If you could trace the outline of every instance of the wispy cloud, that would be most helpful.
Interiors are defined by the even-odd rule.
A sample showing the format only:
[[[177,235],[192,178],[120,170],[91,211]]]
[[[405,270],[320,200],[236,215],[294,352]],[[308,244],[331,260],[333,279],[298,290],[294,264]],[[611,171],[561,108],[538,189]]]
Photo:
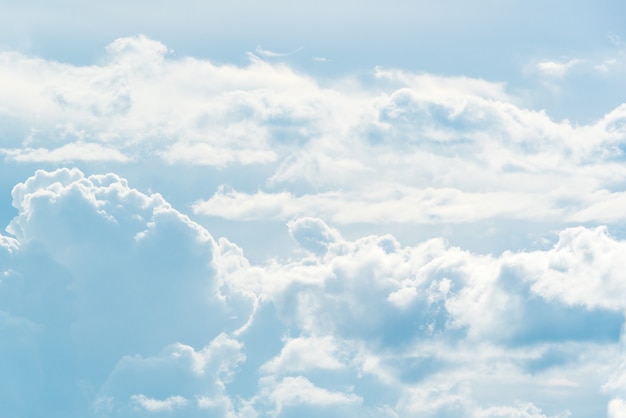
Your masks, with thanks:
[[[255,52],[260,55],[267,58],[275,58],[288,56],[293,55],[299,52],[304,48],[302,47],[298,47],[297,49],[287,52],[276,52],[271,50],[265,49],[259,45],[255,48]]]
[[[17,162],[43,162],[64,163],[80,161],[99,161],[128,162],[129,158],[123,154],[120,150],[100,144],[77,142],[63,145],[58,148],[50,150],[43,148],[26,148],[0,149],[0,154],[4,154],[6,159]]]
[[[0,282],[11,298],[1,300],[4,310],[16,314],[0,317],[4,328],[23,333],[39,357],[48,360],[47,347],[32,339],[40,327],[59,345],[71,340],[70,352],[89,357],[89,366],[80,366],[74,356],[60,360],[64,378],[55,385],[70,385],[81,376],[101,388],[91,401],[107,416],[132,416],[137,406],[152,412],[182,410],[192,414],[284,413],[298,407],[361,416],[365,413],[425,414],[430,417],[454,407],[465,417],[540,410],[533,404],[516,405],[516,395],[523,387],[529,397],[542,398],[547,386],[578,396],[583,404],[592,398],[594,381],[607,381],[621,357],[617,349],[626,290],[620,282],[619,257],[625,243],[610,236],[605,228],[575,228],[563,230],[555,244],[545,250],[482,256],[435,239],[404,247],[392,235],[372,235],[349,240],[318,218],[296,219],[288,224],[291,235],[305,252],[294,258],[252,265],[237,246],[223,238],[215,240],[206,229],[176,210],[160,195],[146,195],[132,188],[125,179],[113,174],[87,176],[78,170],[63,169],[50,172],[40,171],[12,190],[17,214],[9,229],[17,238],[15,245],[0,246],[0,258],[13,273]],[[479,393],[462,389],[464,384],[490,392],[498,390],[498,407],[482,402]],[[46,299],[50,305],[18,303],[22,300],[38,300],[42,284],[53,277]],[[51,316],[41,314],[71,298],[80,301]],[[57,267],[44,274],[27,268],[53,262]],[[250,380],[256,384],[252,393],[236,389]],[[17,278],[33,284],[27,288],[11,286]],[[114,349],[101,346],[102,339],[114,343]],[[4,405],[22,405],[1,396]],[[28,322],[17,315],[41,319]],[[134,311],[140,302],[143,316]],[[37,242],[37,252],[27,244]]]
[[[543,61],[536,64],[536,67],[539,72],[545,76],[561,78],[563,77],[574,68],[579,65],[585,61],[578,59],[571,59],[566,61]]]
[[[150,412],[171,411],[178,409],[185,406],[188,402],[188,400],[180,396],[171,396],[164,400],[160,400],[152,398],[147,397],[141,394],[137,395],[133,395],[131,398],[131,401],[135,402],[143,408]]]

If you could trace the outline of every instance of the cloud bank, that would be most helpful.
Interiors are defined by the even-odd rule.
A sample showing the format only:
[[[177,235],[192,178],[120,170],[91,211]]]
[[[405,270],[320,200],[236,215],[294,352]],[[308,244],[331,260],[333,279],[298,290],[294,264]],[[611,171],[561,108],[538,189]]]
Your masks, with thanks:
[[[259,47],[268,61],[251,55],[244,66],[217,64],[205,59],[178,56],[161,42],[139,36],[112,41],[101,61],[92,65],[68,64],[8,51],[0,53],[0,115],[5,128],[0,135],[0,156],[7,171],[28,172],[4,199],[16,212],[0,239],[0,410],[4,416],[97,417],[143,417],[164,415],[244,417],[338,416],[515,417],[621,416],[624,402],[623,330],[626,290],[622,280],[624,152],[626,108],[623,104],[587,125],[556,119],[530,106],[501,82],[379,68],[365,75],[331,79],[315,78],[284,64],[276,53]],[[585,62],[540,61],[547,76],[565,79]],[[253,261],[247,250],[257,248],[271,255]],[[497,251],[480,250],[489,238],[500,243]],[[503,237],[521,241],[515,249]]]
[[[578,222],[622,222],[620,185],[626,176],[622,162],[625,137],[623,104],[587,126],[552,120],[545,112],[532,110],[507,92],[505,84],[464,77],[444,77],[377,68],[365,80],[349,79],[321,82],[278,62],[269,63],[251,55],[249,65],[240,67],[173,55],[165,45],[143,36],[118,39],[109,45],[101,64],[88,66],[65,64],[10,52],[1,52],[0,69],[4,102],[0,102],[0,114],[7,129],[0,151],[6,163],[83,164],[157,164],[166,167],[193,166],[223,169],[251,166],[262,168],[265,176],[249,180],[246,187],[256,191],[220,188],[211,196],[196,196],[195,213],[232,219],[278,219],[285,222],[296,216],[317,216],[337,222],[464,223],[491,218]],[[549,70],[558,64],[543,62]]]

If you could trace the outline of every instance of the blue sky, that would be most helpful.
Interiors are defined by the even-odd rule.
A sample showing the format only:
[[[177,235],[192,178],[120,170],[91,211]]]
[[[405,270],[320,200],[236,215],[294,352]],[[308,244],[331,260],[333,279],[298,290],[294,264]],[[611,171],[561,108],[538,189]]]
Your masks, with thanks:
[[[401,1],[237,2],[231,5],[196,1],[0,2],[0,322],[0,414],[4,417],[318,417],[454,417],[505,418],[626,417],[626,362],[624,349],[626,206],[626,103],[626,34],[623,29],[624,6],[618,2],[448,1],[438,3]]]

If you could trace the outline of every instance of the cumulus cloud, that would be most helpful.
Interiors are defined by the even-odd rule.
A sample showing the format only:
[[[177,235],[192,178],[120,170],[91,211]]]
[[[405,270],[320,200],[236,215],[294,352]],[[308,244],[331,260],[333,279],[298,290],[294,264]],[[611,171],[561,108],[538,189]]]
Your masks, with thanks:
[[[447,77],[379,68],[359,79],[318,80],[282,64],[252,56],[243,66],[215,64],[208,60],[177,56],[160,42],[140,36],[113,41],[98,65],[70,65],[7,51],[0,54],[0,117],[7,126],[0,150],[8,169],[45,165],[11,190],[15,214],[0,242],[0,368],[17,378],[0,380],[0,404],[8,416],[22,416],[26,410],[51,417],[128,416],[180,413],[190,416],[383,416],[536,417],[603,416],[610,393],[609,414],[619,417],[623,372],[622,336],[626,293],[621,277],[624,163],[625,105],[586,125],[554,120],[545,112],[530,109],[502,83],[466,77]],[[477,249],[495,221],[515,223],[505,234],[525,234],[526,225],[541,229],[541,246],[524,241],[518,250],[479,253]],[[272,253],[277,235],[284,236],[287,250],[254,263],[246,258],[245,249],[226,238],[214,238],[210,231],[228,231],[228,227]],[[436,236],[448,229],[453,239],[465,224],[476,228],[464,245]],[[545,63],[544,70],[562,76],[580,63]],[[413,241],[405,244],[392,229],[414,235]],[[71,160],[82,169],[58,168]],[[374,224],[378,232],[360,233]],[[260,48],[258,55],[276,54]]]
[[[626,417],[626,402],[619,398],[615,398],[610,401],[608,405],[608,418],[621,418]]]
[[[165,159],[169,162],[181,161],[220,166],[236,163],[266,163],[275,159],[268,144],[272,131],[289,132],[289,116],[299,117],[297,110],[293,114],[285,89],[294,89],[313,99],[318,95],[313,82],[305,77],[298,76],[290,69],[253,60],[247,69],[228,66],[217,66],[207,61],[168,58],[167,46],[142,36],[118,39],[107,47],[108,58],[100,65],[80,67],[32,58],[16,53],[3,53],[0,59],[0,72],[3,77],[3,91],[17,99],[2,105],[2,115],[18,132],[4,152],[6,158],[22,161],[61,161],[85,159],[85,152],[78,152],[76,142],[92,150],[109,151],[92,155],[89,159],[125,161],[119,155],[134,158],[151,154],[173,155]],[[194,153],[200,149],[206,157],[196,159]],[[26,152],[22,149],[21,140],[32,149]],[[33,110],[40,116],[31,120]],[[50,145],[59,145],[53,151]]]
[[[299,377],[286,378],[276,384],[271,393],[269,398],[276,403],[278,413],[285,406],[297,404],[308,404],[316,406],[325,406],[330,404],[357,403],[361,401],[360,397],[353,394],[341,393],[334,393],[324,389],[317,387],[304,377],[298,376]]]
[[[601,406],[592,394],[606,383],[620,360],[616,345],[623,322],[623,290],[616,279],[614,260],[622,242],[609,236],[604,228],[565,230],[551,249],[491,256],[474,254],[436,238],[405,247],[389,234],[348,239],[318,218],[295,218],[286,224],[289,232],[309,253],[253,266],[239,247],[223,238],[215,240],[206,229],[172,207],[160,194],[143,194],[118,175],[87,175],[76,169],[62,169],[50,172],[41,171],[13,188],[14,205],[19,212],[8,228],[16,238],[1,238],[5,275],[0,282],[0,325],[14,337],[0,345],[4,358],[26,346],[35,355],[66,370],[58,387],[68,406],[51,410],[76,417],[91,411],[99,416],[133,416],[182,410],[188,416],[201,416],[209,411],[221,416],[292,416],[313,411],[350,416],[376,415],[471,416],[559,416],[560,411],[542,413],[542,403],[555,391],[581,400],[567,406],[572,411],[597,411]],[[54,370],[39,369],[26,359],[31,375],[38,376],[43,385],[21,393],[29,397],[50,384]],[[27,397],[7,400],[9,411],[22,411]],[[77,382],[83,382],[80,406],[68,400],[77,395]],[[69,353],[60,359],[43,347]],[[49,274],[27,269],[37,264]],[[510,406],[525,399],[534,402]],[[31,286],[18,285],[23,278]],[[48,305],[38,303],[44,295]]]
[[[619,255],[623,250],[624,242],[610,236],[605,226],[592,229],[578,227],[562,231],[555,246],[550,251],[522,254],[512,256],[513,263],[519,261],[529,272],[529,276],[534,282],[532,286],[533,291],[547,298],[558,299],[568,304],[585,306],[590,309],[599,307],[608,309],[623,310],[626,287],[623,282],[621,264]]]
[[[518,407],[492,407],[478,411],[475,416],[482,418],[494,418],[498,417],[517,418],[548,418],[548,416],[543,413],[541,409],[532,404],[523,404]],[[571,416],[570,411],[565,411],[557,415],[551,417],[553,418],[567,418]]]
[[[168,411],[172,411],[173,409],[182,407],[186,405],[188,401],[184,398],[180,396],[171,396],[164,400],[153,399],[140,394],[141,395],[132,395],[131,400],[135,402],[143,408],[151,412]]]
[[[561,248],[561,243],[542,253],[504,254],[499,258],[476,256],[438,241],[427,242],[417,247],[404,248],[389,237],[369,237],[353,242],[340,239],[331,244],[321,264],[310,260],[273,267],[267,272],[266,285],[258,287],[269,290],[272,282],[292,281],[290,285],[271,295],[286,321],[312,337],[289,339],[278,356],[265,364],[262,369],[265,373],[300,373],[307,371],[340,379],[346,373],[360,376],[351,382],[359,382],[367,376],[382,385],[376,394],[360,395],[384,399],[384,392],[395,389],[400,391],[394,409],[401,414],[419,413],[425,416],[437,416],[445,411],[460,416],[474,416],[480,411],[486,416],[568,416],[568,411],[543,414],[537,406],[478,408],[476,404],[492,397],[514,401],[515,380],[529,382],[539,378],[544,390],[583,393],[590,377],[598,386],[608,377],[618,357],[616,351],[609,348],[606,354],[610,360],[602,366],[595,364],[602,372],[594,377],[571,362],[577,355],[588,356],[605,344],[617,341],[623,319],[621,312],[611,313],[612,305],[604,305],[586,308],[568,308],[568,300],[556,301],[532,287],[533,267],[544,257]],[[512,386],[500,387],[497,396],[477,389],[503,384],[502,375],[508,376]],[[523,256],[529,273],[513,269],[511,259],[518,260]],[[573,266],[593,262],[580,256],[567,261]],[[595,327],[599,320],[611,325],[605,331]],[[472,382],[473,391],[465,390],[463,382]],[[307,352],[299,348],[305,346],[317,348]],[[571,319],[578,325],[570,329]],[[602,272],[594,276],[602,281]],[[582,329],[586,321],[591,327]],[[568,352],[577,354],[570,358]],[[604,408],[601,404],[594,411]]]
[[[495,218],[530,219],[555,219],[564,215],[565,210],[558,209],[558,196],[554,196],[552,204],[548,202],[551,196],[540,196],[527,193],[495,192],[485,193],[467,193],[457,189],[445,188],[434,189],[430,188],[422,189],[382,185],[365,193],[361,191],[347,192],[328,192],[297,196],[287,192],[271,193],[259,192],[248,194],[220,188],[209,200],[196,202],[193,207],[195,213],[204,215],[243,220],[287,220],[293,217],[313,216],[326,218],[340,224],[359,223],[463,223]],[[585,216],[588,210],[574,216],[575,218]]]
[[[2,247],[3,251],[6,253],[10,254],[16,251],[19,247],[19,243],[16,239],[2,235],[0,235],[0,247]]]
[[[0,150],[5,156],[9,160],[17,162],[51,162],[58,163],[80,161],[100,161],[123,162],[128,162],[129,158],[127,157],[118,150],[113,148],[91,143],[86,144],[78,142],[64,145],[58,148],[50,150],[42,148],[38,148],[34,149],[30,148],[10,149]]]
[[[99,406],[98,412],[104,416],[136,416],[137,405],[150,412],[182,410],[189,416],[201,416],[206,414],[206,409],[213,409],[215,413],[224,412],[234,408],[224,386],[230,382],[237,368],[246,358],[242,353],[242,344],[224,334],[220,334],[202,349],[196,351],[193,347],[179,343],[164,348],[160,354],[155,356],[126,356],[117,363],[98,393],[95,404]],[[210,399],[227,401],[210,403]]]
[[[340,239],[340,235],[338,231],[328,227],[320,218],[298,218],[287,223],[289,234],[304,248],[316,253],[324,253],[330,245]]]
[[[562,77],[574,67],[582,62],[581,60],[577,59],[571,59],[563,62],[559,61],[545,61],[539,62],[536,66],[537,70],[544,75],[552,77]]]
[[[13,52],[1,53],[0,71],[10,102],[0,103],[1,114],[12,134],[0,150],[7,162],[60,164],[66,161],[152,164],[160,167],[207,166],[222,169],[244,165],[263,167],[261,176],[249,176],[242,188],[220,189],[213,197],[195,194],[196,212],[231,219],[289,219],[299,216],[318,216],[337,223],[358,222],[372,223],[394,219],[402,223],[471,222],[494,217],[549,222],[560,218],[571,222],[621,221],[612,202],[616,196],[600,192],[614,190],[626,175],[621,159],[626,136],[620,127],[621,107],[594,122],[582,126],[551,119],[545,112],[529,109],[501,83],[466,77],[446,77],[377,67],[366,81],[351,79],[321,82],[281,64],[275,64],[253,57],[245,66],[219,65],[207,60],[175,56],[161,43],[143,36],[117,39],[106,48],[107,55],[98,65],[82,66],[58,63]],[[575,60],[564,63],[543,61],[542,66],[556,74],[579,63]]]
[[[82,381],[96,390],[119,360],[126,355],[145,355],[177,341],[198,345],[223,330],[234,330],[247,322],[252,306],[248,297],[231,295],[229,288],[217,279],[214,254],[219,251],[217,244],[206,230],[173,208],[158,194],[146,195],[129,187],[125,180],[113,174],[86,176],[77,169],[62,169],[52,172],[40,171],[13,189],[13,203],[19,213],[8,228],[17,239],[3,237],[2,243],[15,267],[6,271],[10,280],[2,280],[2,309],[9,309],[10,316],[32,324],[45,339],[52,339],[51,353],[38,344],[42,337],[33,338],[31,349],[44,360],[43,383],[51,384],[47,369],[52,363],[64,368],[64,378],[58,383],[67,396],[74,396],[68,388]],[[239,308],[237,318],[231,317],[229,303],[230,299]],[[202,370],[203,352],[192,358]],[[55,360],[56,350],[65,350],[67,354]],[[141,405],[162,405],[148,400]],[[138,388],[137,394],[150,395]]]
[[[330,336],[320,338],[308,337],[301,337],[289,340],[284,345],[279,355],[263,365],[261,370],[267,373],[278,374],[282,374],[290,372],[301,372],[319,368],[320,369],[334,370],[342,368],[346,366],[337,358],[340,351],[335,342]]]

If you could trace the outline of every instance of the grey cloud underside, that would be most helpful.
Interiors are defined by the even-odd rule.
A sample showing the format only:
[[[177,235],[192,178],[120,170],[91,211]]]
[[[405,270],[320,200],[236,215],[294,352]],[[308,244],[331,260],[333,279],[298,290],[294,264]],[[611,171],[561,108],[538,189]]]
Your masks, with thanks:
[[[13,189],[13,203],[18,212],[0,242],[0,328],[5,336],[0,345],[0,365],[20,379],[3,383],[0,403],[7,416],[19,416],[35,398],[40,400],[37,412],[50,416],[139,417],[168,412],[190,416],[339,416],[512,416],[563,417],[567,409],[582,415],[601,415],[607,406],[600,389],[616,394],[622,389],[619,346],[626,292],[615,253],[623,253],[624,242],[610,236],[605,228],[576,228],[563,230],[551,249],[489,256],[477,255],[435,239],[404,247],[392,236],[370,236],[349,240],[317,218],[294,219],[286,227],[305,252],[290,260],[251,264],[233,242],[215,238],[204,228],[171,206],[161,195],[141,193],[116,174],[87,176],[75,168],[39,172]],[[551,392],[570,399],[560,409],[550,405]]]

